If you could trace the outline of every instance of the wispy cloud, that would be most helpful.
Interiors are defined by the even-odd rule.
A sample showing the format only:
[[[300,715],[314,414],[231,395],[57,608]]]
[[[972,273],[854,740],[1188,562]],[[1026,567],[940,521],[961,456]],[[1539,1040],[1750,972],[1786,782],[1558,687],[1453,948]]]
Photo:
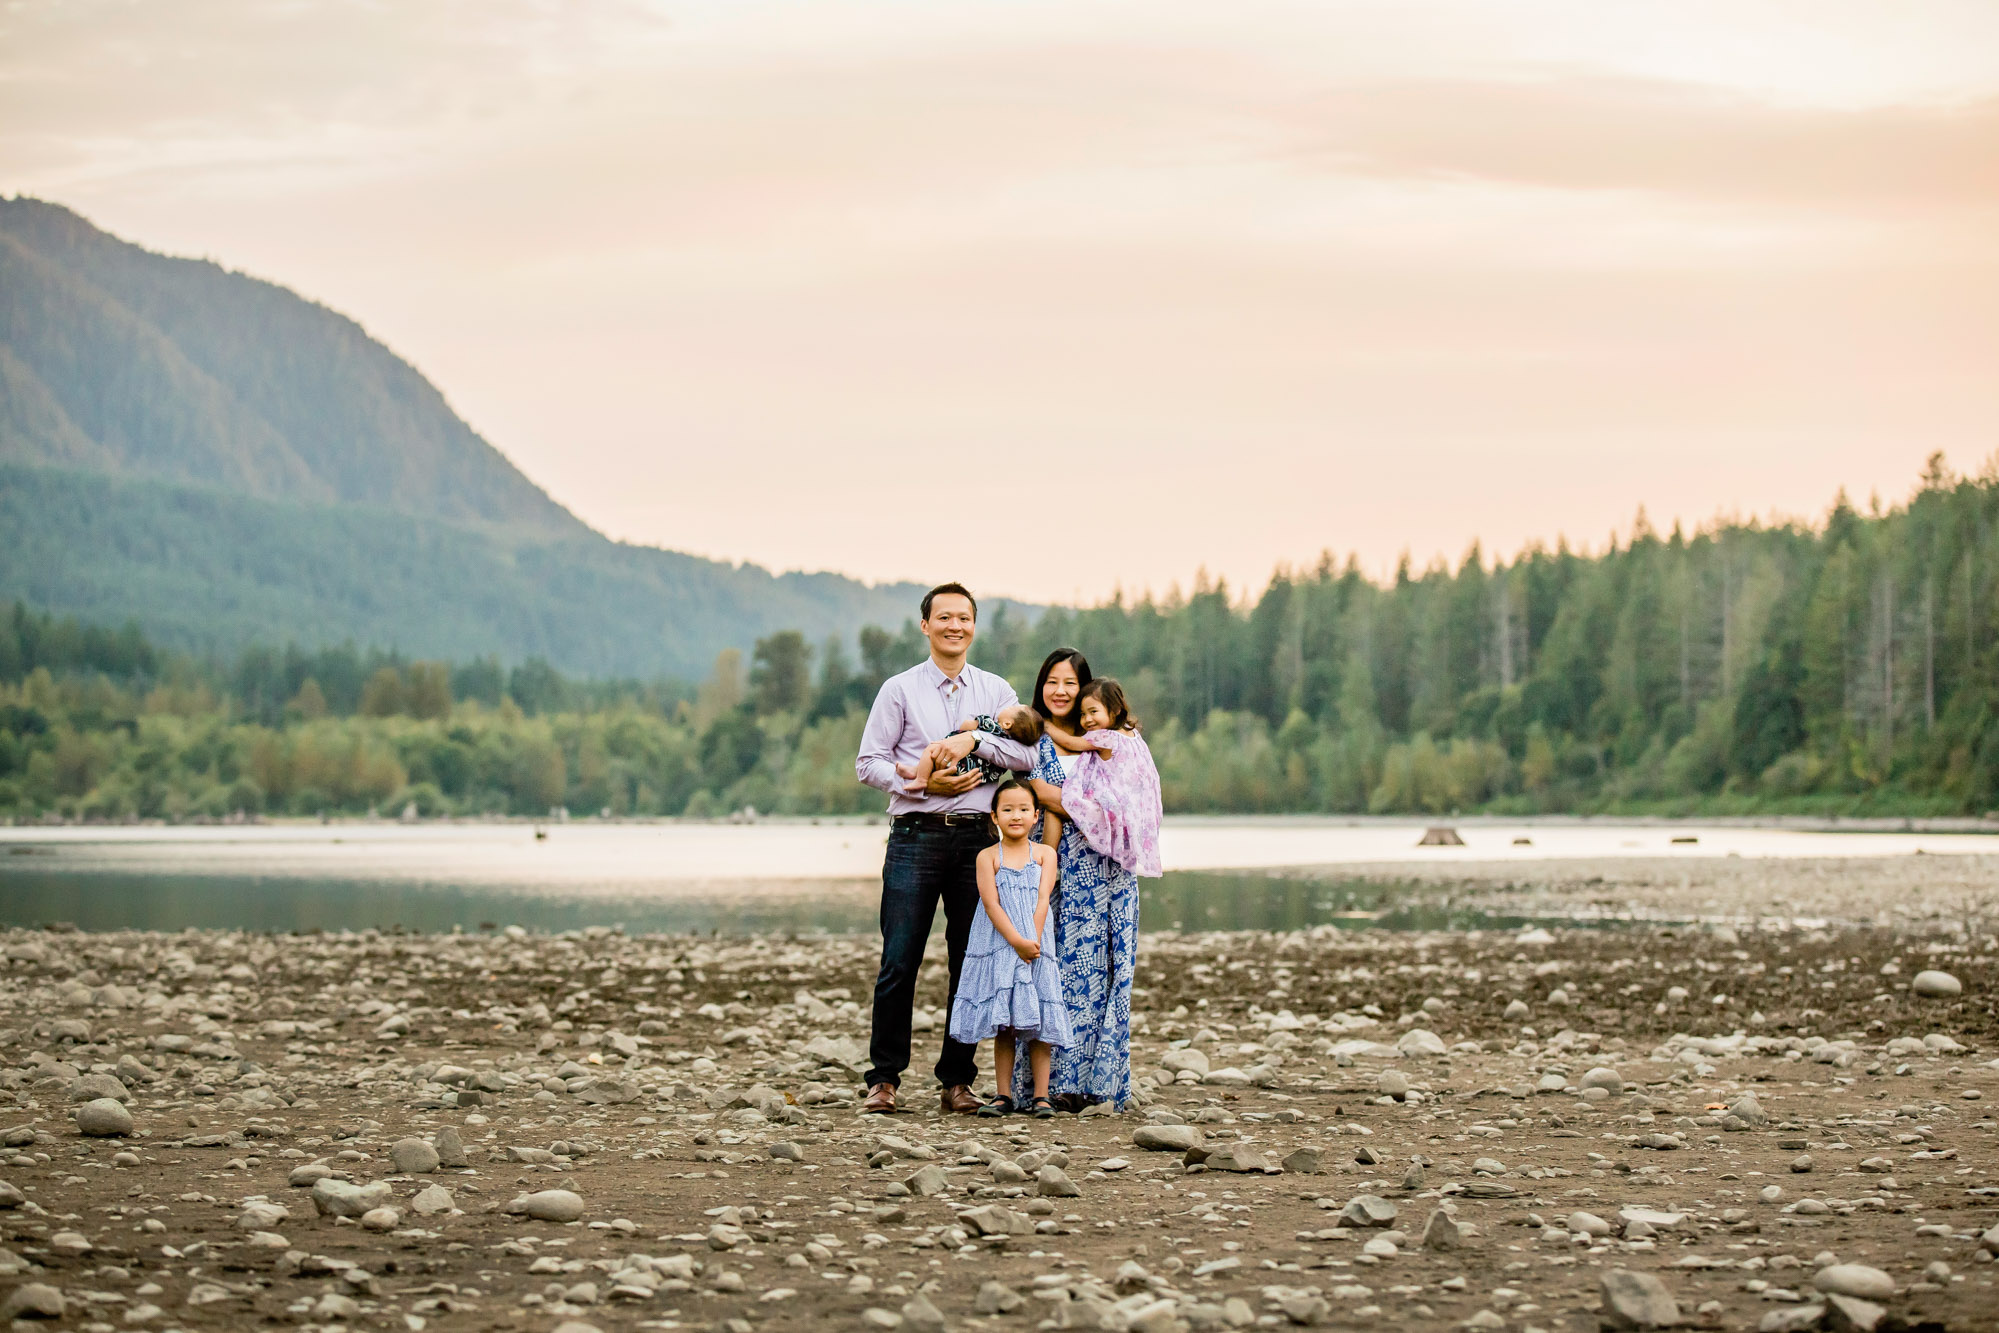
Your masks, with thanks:
[[[1644,501],[1656,517],[1819,507],[1837,486],[1899,488],[1933,446],[1969,463],[1993,446],[1999,394],[1999,10],[1955,0],[1691,3],[1657,8],[1565,0],[1195,4],[736,0],[441,0],[423,5],[88,0],[0,7],[0,186],[56,196],[135,239],[271,275],[355,315],[435,377],[471,420],[563,499],[619,535],[773,563],[921,577],[939,562],[989,585],[1049,597],[1168,582],[1203,563],[1246,580],[1331,544],[1386,568],[1396,556],[1610,528]],[[1148,517],[1130,534],[1064,529],[1065,559],[1023,563],[1006,541],[938,547],[919,535],[949,498],[1017,474],[1135,496]]]
[[[1703,86],[1624,78],[1558,76],[1512,80],[1366,84],[1332,89],[1296,112],[1301,155],[1331,171],[1422,178],[1463,178],[1578,190],[1618,189],[1723,202],[1907,215],[1942,208],[1999,206],[1999,99],[1851,109],[1785,106]]]

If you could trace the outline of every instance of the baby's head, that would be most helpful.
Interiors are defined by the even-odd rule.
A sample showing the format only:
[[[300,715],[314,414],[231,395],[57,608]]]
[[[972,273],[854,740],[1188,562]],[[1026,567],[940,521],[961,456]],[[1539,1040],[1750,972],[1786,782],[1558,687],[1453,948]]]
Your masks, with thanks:
[[[1017,704],[1004,709],[997,715],[996,720],[1008,736],[1022,744],[1032,745],[1038,742],[1043,732],[1043,722],[1038,712],[1026,706]]]

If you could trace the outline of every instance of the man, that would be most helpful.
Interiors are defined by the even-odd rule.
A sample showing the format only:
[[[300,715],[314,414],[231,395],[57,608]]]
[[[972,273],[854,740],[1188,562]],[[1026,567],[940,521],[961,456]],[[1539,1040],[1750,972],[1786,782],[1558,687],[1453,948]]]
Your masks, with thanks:
[[[930,743],[957,736],[959,744],[1008,769],[1029,769],[1033,751],[1014,740],[981,732],[956,733],[959,722],[982,714],[996,716],[1019,701],[1007,681],[966,663],[976,630],[976,604],[970,592],[958,583],[945,583],[922,598],[920,629],[931,646],[928,660],[884,682],[873,703],[856,760],[859,780],[888,794],[892,824],[884,867],[881,918],[884,942],[873,1004],[868,1093],[861,1110],[870,1113],[894,1113],[900,1078],[910,1062],[912,999],[939,900],[946,913],[950,995],[955,1000],[969,932],[979,906],[975,857],[997,837],[989,817],[994,784],[982,782],[980,772],[956,773],[956,763],[938,763],[921,794],[908,793],[896,764],[916,762]],[[976,1077],[976,1046],[950,1039],[948,1024],[936,1069],[944,1112],[971,1114],[981,1105],[970,1089]]]

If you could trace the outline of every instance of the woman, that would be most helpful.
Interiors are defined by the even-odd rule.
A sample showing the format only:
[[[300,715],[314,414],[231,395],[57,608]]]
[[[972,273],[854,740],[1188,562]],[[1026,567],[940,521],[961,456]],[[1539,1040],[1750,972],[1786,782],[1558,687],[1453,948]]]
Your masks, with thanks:
[[[1042,841],[1057,845],[1059,884],[1056,906],[1056,943],[1073,1044],[1055,1052],[1050,1088],[1056,1108],[1077,1113],[1092,1103],[1108,1102],[1121,1111],[1130,1098],[1130,1007],[1138,929],[1139,893],[1136,873],[1094,850],[1069,821],[1061,803],[1062,788],[1076,761],[1043,735],[1030,778],[1044,809]],[[1047,720],[1078,733],[1078,695],[1093,677],[1087,660],[1074,648],[1060,648],[1049,654],[1039,670],[1031,705]]]

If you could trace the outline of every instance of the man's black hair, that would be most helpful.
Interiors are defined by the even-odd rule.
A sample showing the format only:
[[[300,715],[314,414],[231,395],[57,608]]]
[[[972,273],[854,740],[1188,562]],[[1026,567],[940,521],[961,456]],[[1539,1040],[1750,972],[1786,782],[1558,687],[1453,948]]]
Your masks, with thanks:
[[[932,588],[922,599],[920,610],[920,619],[925,621],[929,619],[934,599],[940,595],[962,595],[971,604],[974,621],[977,617],[977,603],[969,589],[957,582],[948,582]]]

